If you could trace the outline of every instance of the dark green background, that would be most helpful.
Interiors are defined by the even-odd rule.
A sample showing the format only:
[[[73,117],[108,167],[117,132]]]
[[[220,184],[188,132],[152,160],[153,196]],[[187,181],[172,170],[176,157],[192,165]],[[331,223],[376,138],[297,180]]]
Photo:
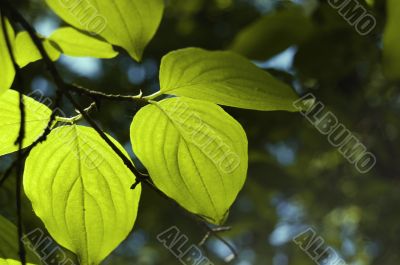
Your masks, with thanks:
[[[359,174],[300,113],[264,112],[225,108],[232,115],[239,120],[247,132],[250,148],[249,174],[244,188],[231,210],[227,223],[233,231],[221,234],[235,246],[240,256],[230,264],[310,265],[315,263],[292,242],[292,237],[309,226],[314,227],[318,234],[350,264],[364,265],[375,264],[400,265],[400,201],[399,132],[400,94],[398,85],[385,79],[382,70],[382,35],[385,22],[385,0],[360,1],[377,19],[377,28],[367,36],[361,36],[333,9],[324,1],[232,0],[170,0],[161,25],[156,36],[145,51],[143,63],[136,63],[122,51],[117,58],[110,60],[80,60],[62,59],[58,65],[65,79],[104,92],[127,94],[137,94],[140,88],[148,95],[158,88],[157,72],[161,57],[172,50],[192,46],[210,49],[228,49],[238,33],[264,15],[289,12],[293,17],[305,11],[308,16],[305,23],[301,25],[286,14],[283,20],[272,20],[266,24],[271,28],[247,40],[258,48],[245,52],[261,65],[269,67],[268,71],[294,87],[300,95],[310,91],[331,110],[345,126],[359,138],[377,158],[376,166],[367,174]],[[144,188],[138,217],[133,233],[107,260],[104,264],[180,264],[178,260],[156,240],[157,234],[172,226],[177,226],[189,237],[189,243],[197,244],[205,233],[195,222],[151,190]],[[93,114],[105,130],[125,145],[130,153],[129,125],[138,107],[133,104],[102,102],[99,111]],[[13,1],[42,34],[62,23],[42,1]],[[54,88],[42,62],[38,62],[24,68],[24,77],[31,90],[39,89],[49,96],[54,96]],[[0,212],[15,222],[13,177],[7,181],[5,189],[0,190]],[[224,264],[223,258],[229,255],[228,248],[213,238],[206,246],[205,254],[215,264]],[[28,231],[41,225],[26,201],[24,209],[26,227]],[[0,159],[0,169],[4,170],[12,160],[12,155]],[[267,63],[265,61],[286,50],[284,56]],[[69,116],[74,114],[70,105],[63,104]],[[90,103],[82,98],[82,104]]]

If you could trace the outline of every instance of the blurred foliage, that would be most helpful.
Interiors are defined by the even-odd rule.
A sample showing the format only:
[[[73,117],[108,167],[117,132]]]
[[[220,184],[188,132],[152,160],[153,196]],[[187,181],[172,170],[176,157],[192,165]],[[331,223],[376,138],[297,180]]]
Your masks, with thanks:
[[[160,58],[171,50],[192,46],[215,50],[232,48],[256,60],[260,66],[270,68],[270,72],[296,88],[299,94],[312,92],[360,139],[377,158],[377,165],[367,174],[359,174],[319,132],[298,113],[249,111],[230,108],[224,108],[242,123],[248,135],[250,148],[250,169],[245,187],[231,210],[227,224],[234,229],[222,235],[235,245],[240,256],[231,264],[309,265],[315,263],[290,240],[306,227],[311,226],[350,264],[364,265],[375,264],[396,265],[400,263],[400,215],[397,211],[400,201],[400,169],[396,161],[400,156],[400,101],[399,84],[392,74],[390,80],[384,76],[382,44],[386,15],[386,0],[361,1],[377,19],[377,26],[370,35],[360,36],[326,1],[234,0],[170,0],[159,31],[144,53],[144,61],[138,65],[123,52],[116,58],[109,60],[75,60],[65,57],[58,64],[66,80],[102,91],[125,94],[136,94],[141,88],[146,95],[152,92],[158,87],[157,74]],[[108,259],[104,264],[180,264],[177,260],[155,237],[170,226],[178,226],[188,237],[190,243],[198,243],[205,233],[194,221],[150,190],[144,188],[138,220],[131,236]],[[102,102],[99,111],[93,115],[101,124],[104,129],[129,148],[129,124],[137,109],[134,104]],[[14,1],[39,31],[59,27],[63,23],[39,0]],[[50,97],[54,95],[54,89],[42,63],[37,62],[24,69],[24,75],[32,90],[38,89]],[[0,212],[15,222],[13,181],[12,177],[0,192]],[[206,255],[215,264],[225,264],[223,259],[231,253],[221,242],[211,239],[206,246]],[[27,202],[24,208],[27,231],[42,225],[34,215]],[[400,43],[391,50],[397,50],[397,55],[390,51],[384,55],[387,60],[396,60],[397,66]],[[398,23],[392,22],[391,35],[385,39],[398,39]],[[3,171],[11,161],[12,155],[1,159],[0,167]],[[398,20],[400,14],[388,11]],[[88,100],[82,98],[82,104],[89,104]],[[65,105],[66,109],[73,113],[71,106]],[[397,0],[389,1],[396,6]]]

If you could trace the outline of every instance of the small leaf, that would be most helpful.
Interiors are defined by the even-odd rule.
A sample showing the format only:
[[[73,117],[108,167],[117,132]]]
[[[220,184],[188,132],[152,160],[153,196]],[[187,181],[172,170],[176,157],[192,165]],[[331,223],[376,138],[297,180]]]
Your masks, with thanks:
[[[55,30],[49,38],[50,42],[53,42],[55,46],[59,48],[62,52],[64,54],[72,56],[92,57],[101,58],[113,58],[118,54],[109,43],[102,41],[90,36],[83,33],[73,28],[67,27]]]
[[[11,89],[3,93],[0,97],[0,156],[13,152],[18,150],[18,146],[14,144],[19,134],[20,126],[19,93]],[[25,137],[23,143],[23,147],[26,147],[32,144],[42,134],[48,123],[52,111],[44,105],[27,96],[24,96],[24,101],[26,117]]]
[[[7,40],[5,34],[3,31],[2,19],[0,19],[0,96],[5,91],[10,88],[14,80],[15,75],[15,71],[13,63],[11,57],[9,53],[9,49],[7,45]],[[13,27],[8,23],[8,19],[7,21],[6,25],[9,38],[11,45],[14,45],[14,39],[15,37]],[[1,17],[1,11],[0,14]]]
[[[167,195],[189,211],[202,216],[212,223],[221,224],[225,219],[229,209],[236,198],[244,183],[247,171],[248,159],[246,134],[240,124],[229,115],[220,106],[204,101],[180,97],[163,100],[159,103],[155,102],[141,109],[134,118],[131,128],[131,142],[135,153],[148,170],[155,185]]]
[[[310,19],[304,14],[301,9],[293,8],[283,10],[275,13],[266,15],[261,18],[240,32],[235,39],[230,49],[251,59],[258,60],[265,60],[283,51],[293,45],[300,43],[309,36],[312,30],[313,26]]]
[[[24,188],[36,214],[40,217],[49,232],[58,243],[78,255],[81,265],[98,264],[106,257],[125,239],[132,229],[136,219],[141,189],[140,185],[134,190],[129,189],[135,179],[134,175],[124,164],[120,158],[92,128],[74,125],[60,127],[52,131],[45,142],[34,148],[27,159],[24,172]],[[118,142],[110,137],[113,142],[126,154]]]
[[[400,4],[398,0],[387,0],[387,20],[384,33],[383,40],[383,46],[384,44],[383,52],[384,70],[386,75],[389,79],[396,80],[400,80],[400,35],[398,29],[400,22],[400,16],[399,18],[400,10]]]
[[[153,37],[160,23],[163,14],[164,0],[120,0],[116,1],[100,0],[89,0],[76,2],[72,1],[46,0],[47,4],[64,20],[75,27],[93,34],[97,34],[101,36],[110,43],[124,48],[134,59],[140,61],[145,47]]]
[[[21,265],[20,259],[18,255],[19,249],[18,243],[19,243],[18,239],[18,235],[16,226],[9,221],[7,219],[0,215],[0,265]],[[34,253],[26,246],[27,253],[27,260],[30,262],[36,262],[37,259]],[[27,263],[28,265],[34,263]]]
[[[232,52],[216,51],[208,51],[197,48],[188,48],[169,53],[162,60],[160,72],[160,84],[162,93],[201,99],[223,105],[248,109],[263,110],[281,110],[296,111],[292,104],[297,99],[296,95],[291,88],[264,71],[260,69],[243,57]]]
[[[17,63],[21,68],[24,67],[30,63],[40,60],[42,57],[38,49],[31,38],[28,32],[24,31],[18,33],[15,42],[15,54]],[[60,53],[57,49],[52,46],[48,40],[44,40],[43,45],[51,60],[56,61],[60,57]]]

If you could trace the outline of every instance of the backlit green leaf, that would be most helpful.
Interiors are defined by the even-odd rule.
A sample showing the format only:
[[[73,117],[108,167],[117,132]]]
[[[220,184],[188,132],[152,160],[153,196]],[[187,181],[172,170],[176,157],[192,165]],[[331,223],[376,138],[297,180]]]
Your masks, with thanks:
[[[15,75],[15,71],[13,63],[11,58],[7,44],[5,33],[3,30],[2,19],[0,19],[0,94],[5,93],[3,92],[10,88],[14,80]],[[9,23],[6,23],[9,39],[12,46],[14,43],[14,31]]]
[[[101,0],[71,1],[46,0],[49,6],[64,20],[79,29],[99,35],[112,44],[123,47],[135,60],[140,60],[145,47],[153,37],[158,27],[162,17],[164,4],[164,0],[121,0],[117,1]]]
[[[124,164],[120,158],[92,128],[74,125],[60,127],[52,131],[47,140],[33,149],[26,162],[24,177],[24,188],[36,214],[41,218],[52,237],[61,245],[77,254],[82,264],[98,264],[106,257],[125,239],[132,229],[136,218],[141,190],[140,184],[134,191],[129,189],[136,178]],[[121,146],[111,137],[109,138],[122,150]]]
[[[210,101],[218,104],[248,109],[263,110],[281,110],[296,111],[292,104],[297,97],[291,88],[264,71],[260,69],[243,57],[232,52],[216,51],[208,51],[197,48],[188,48],[169,53],[162,60],[160,72],[160,84],[162,93],[190,97]]]
[[[383,48],[384,64],[384,68],[386,76],[391,79],[400,79],[400,36],[399,32],[400,18],[400,5],[399,1],[395,0],[387,0],[387,20],[383,40],[384,50]]]
[[[131,126],[131,142],[135,153],[148,170],[152,179],[157,187],[189,211],[202,216],[212,223],[221,224],[225,219],[230,207],[244,184],[247,172],[248,160],[246,135],[241,125],[217,105],[209,102],[187,98],[178,98],[165,99],[159,103],[155,102],[141,109],[135,117]]]
[[[18,146],[14,144],[14,143],[18,136],[20,128],[19,93],[13,90],[8,90],[0,96],[0,155],[4,155],[18,150]],[[24,100],[26,116],[26,126],[25,128],[26,132],[23,146],[26,147],[30,145],[42,134],[48,123],[52,111],[44,105],[27,96],[24,96]]]
[[[292,45],[298,44],[308,37],[312,30],[312,24],[310,19],[298,9],[292,8],[285,10],[279,11],[275,13],[266,15],[261,18],[240,32],[232,44],[231,49],[251,59],[258,60],[265,60],[288,48]]]
[[[68,27],[57,29],[48,39],[53,42],[62,52],[64,54],[72,56],[84,56],[100,58],[113,58],[118,54],[109,43],[102,41],[90,36],[83,33],[73,28]]]
[[[20,265],[21,263],[18,254],[19,249],[18,244],[18,237],[17,230],[16,226],[9,221],[7,219],[0,215],[0,265]],[[26,246],[27,252],[27,260],[30,262],[33,262],[37,260],[34,253],[30,250],[28,246]],[[32,264],[34,263],[27,263]]]
[[[42,57],[38,49],[35,45],[28,33],[29,32],[23,31],[17,34],[15,42],[15,54],[17,62],[20,67],[24,67],[30,63],[40,60]],[[44,40],[43,45],[51,60],[56,61],[60,57],[60,53],[57,49],[52,46],[48,40]]]

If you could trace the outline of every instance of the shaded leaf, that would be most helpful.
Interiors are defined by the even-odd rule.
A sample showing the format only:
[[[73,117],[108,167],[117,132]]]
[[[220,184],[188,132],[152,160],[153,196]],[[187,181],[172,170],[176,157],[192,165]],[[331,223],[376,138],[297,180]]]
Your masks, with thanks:
[[[400,35],[398,29],[400,22],[400,16],[399,18],[400,10],[400,5],[399,1],[393,0],[387,0],[387,20],[384,33],[383,40],[384,50],[383,48],[384,64],[384,68],[386,76],[391,79],[400,79]]]
[[[202,216],[212,223],[221,224],[225,219],[229,209],[243,185],[246,177],[248,160],[246,135],[241,125],[217,105],[209,102],[187,98],[178,98],[165,99],[159,103],[155,102],[141,109],[135,117],[131,126],[131,140],[134,152],[149,171],[151,178],[157,187],[189,211]]]
[[[0,265],[20,265],[21,263],[18,254],[19,249],[18,242],[18,235],[16,226],[9,221],[7,219],[0,215]],[[29,263],[38,261],[34,253],[26,245],[28,265],[34,263]]]
[[[312,30],[313,26],[310,19],[298,9],[292,8],[266,15],[261,18],[243,30],[237,35],[230,48],[230,49],[243,55],[251,59],[260,60],[265,60],[283,51],[293,45],[301,43],[304,40],[309,36]]]

